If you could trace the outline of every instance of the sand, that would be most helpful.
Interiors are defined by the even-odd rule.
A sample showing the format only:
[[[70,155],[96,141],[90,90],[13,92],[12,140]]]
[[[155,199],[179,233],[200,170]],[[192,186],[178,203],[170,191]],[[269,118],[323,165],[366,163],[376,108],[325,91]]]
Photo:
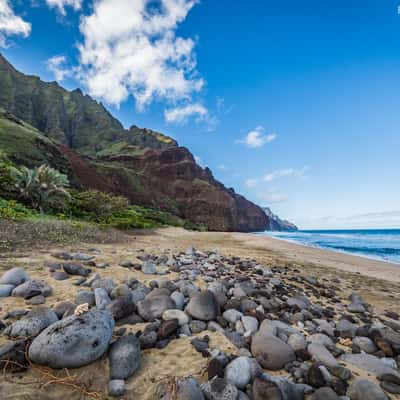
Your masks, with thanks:
[[[190,232],[177,228],[167,228],[148,232],[140,232],[127,243],[109,245],[97,244],[84,244],[79,247],[56,249],[45,249],[29,253],[4,256],[0,259],[0,273],[14,266],[23,266],[33,278],[46,280],[54,289],[53,295],[47,299],[46,305],[50,306],[60,301],[73,299],[79,289],[71,284],[74,278],[64,281],[56,281],[50,277],[47,264],[56,261],[50,254],[57,250],[86,252],[93,247],[102,252],[96,258],[96,262],[106,262],[110,264],[109,268],[96,270],[103,277],[112,277],[117,284],[133,276],[147,283],[156,277],[136,271],[132,272],[117,265],[124,260],[137,261],[136,257],[144,252],[159,254],[164,251],[175,252],[184,250],[191,245],[203,251],[217,249],[222,254],[254,259],[267,266],[282,265],[289,267],[289,274],[297,274],[312,275],[343,289],[342,294],[345,298],[353,291],[359,292],[381,313],[388,309],[400,312],[400,304],[396,300],[400,294],[400,266],[325,250],[313,249],[271,238],[258,235],[235,233],[210,233]],[[194,376],[201,381],[207,379],[205,375],[207,360],[194,350],[188,338],[182,338],[171,342],[167,347],[161,350],[152,349],[143,351],[142,365],[138,372],[127,381],[127,393],[124,399],[149,400],[157,398],[156,394],[159,382],[173,382],[174,377]],[[106,356],[104,358],[86,367],[69,371],[76,376],[75,383],[85,383],[87,393],[92,391],[93,395],[83,394],[79,387],[74,387],[57,383],[46,384],[51,378],[43,376],[43,371],[33,370],[23,374],[16,374],[10,378],[0,377],[0,399],[66,399],[70,400],[95,398],[100,399],[107,399],[108,368]],[[203,332],[199,336],[209,335],[211,339],[211,348],[215,347],[230,354],[236,354],[238,350],[221,333]],[[20,308],[29,308],[22,299],[14,298],[0,299],[1,314],[9,310]],[[143,324],[126,326],[132,333],[143,328]],[[0,336],[0,345],[6,341],[4,337]],[[55,373],[65,377],[64,370]],[[173,279],[176,275],[172,273],[166,279]]]

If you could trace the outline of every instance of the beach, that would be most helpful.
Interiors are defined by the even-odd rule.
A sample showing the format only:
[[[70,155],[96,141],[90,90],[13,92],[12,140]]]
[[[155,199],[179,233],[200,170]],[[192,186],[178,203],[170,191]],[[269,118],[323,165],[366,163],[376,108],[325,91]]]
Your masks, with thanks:
[[[111,278],[118,284],[129,278],[134,278],[147,285],[157,277],[134,270],[128,270],[118,265],[126,259],[132,260],[143,254],[179,253],[191,246],[203,252],[214,250],[226,257],[235,256],[256,261],[268,268],[281,267],[286,271],[279,277],[290,282],[295,277],[317,277],[321,283],[335,290],[338,296],[348,303],[348,296],[353,292],[359,293],[374,308],[374,312],[383,315],[386,310],[400,312],[400,305],[397,300],[400,293],[400,268],[396,265],[329,251],[306,247],[259,235],[236,233],[192,232],[177,228],[164,228],[151,231],[139,231],[132,235],[127,235],[122,243],[108,244],[90,243],[72,247],[57,248],[43,248],[29,252],[25,250],[8,255],[3,254],[0,260],[0,274],[14,266],[23,266],[32,278],[49,281],[53,289],[53,295],[47,298],[46,306],[53,307],[56,303],[73,299],[80,287],[71,285],[70,280],[59,281],[49,278],[48,264],[55,261],[52,255],[56,251],[83,252],[97,251],[96,262],[106,263],[110,266],[97,272],[104,278]],[[48,374],[49,369],[33,368],[26,372],[0,378],[0,398],[5,399],[44,399],[67,398],[71,400],[88,398],[107,399],[107,386],[109,372],[107,358],[104,357],[88,366],[71,370],[75,380],[73,385],[64,384]],[[126,382],[126,395],[121,398],[150,400],[159,398],[157,392],[160,382],[171,384],[178,378],[192,375],[200,382],[206,381],[207,359],[194,349],[189,338],[180,338],[172,341],[166,348],[144,350],[142,356],[142,366],[135,375]],[[210,336],[210,346],[232,355],[239,354],[239,350],[220,332],[203,331],[197,336]],[[0,300],[1,313],[27,307],[23,298],[7,297]],[[121,325],[128,332],[136,333],[144,328],[145,324]],[[363,371],[357,371],[358,377],[364,377],[377,382],[373,376]],[[200,278],[196,283],[203,290],[208,284]],[[65,371],[51,371],[58,377],[65,377]],[[172,280],[178,277],[177,272],[171,272],[167,278]],[[0,345],[6,343],[5,337],[1,336]],[[283,372],[271,372],[278,375]]]

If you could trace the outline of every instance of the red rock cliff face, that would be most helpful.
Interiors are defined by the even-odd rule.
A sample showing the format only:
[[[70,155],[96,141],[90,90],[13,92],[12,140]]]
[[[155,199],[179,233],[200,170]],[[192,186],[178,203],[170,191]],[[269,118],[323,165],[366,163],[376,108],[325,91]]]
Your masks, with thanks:
[[[75,177],[81,187],[103,190],[127,196],[132,202],[150,206],[156,206],[175,213],[194,222],[206,224],[210,230],[221,231],[262,231],[268,229],[269,223],[268,218],[262,209],[224,186],[214,179],[210,170],[199,167],[196,163],[192,155],[186,148],[180,147],[161,150],[149,150],[141,155],[120,155],[110,156],[98,162],[83,160],[81,156],[69,149],[64,148],[64,153],[69,160]]]

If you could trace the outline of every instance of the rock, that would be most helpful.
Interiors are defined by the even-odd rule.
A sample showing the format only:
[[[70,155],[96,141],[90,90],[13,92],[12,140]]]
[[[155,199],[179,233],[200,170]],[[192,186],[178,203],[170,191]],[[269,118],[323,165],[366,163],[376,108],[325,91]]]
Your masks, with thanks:
[[[253,336],[251,344],[251,350],[252,354],[265,369],[274,370],[282,369],[286,364],[291,362],[296,359],[294,352],[290,346],[278,338],[274,336],[265,333],[260,330]]]
[[[194,320],[190,322],[189,326],[191,333],[196,334],[201,332],[207,329],[207,324],[203,321],[198,320]]]
[[[18,297],[22,297],[26,299],[33,297],[40,294],[46,297],[51,295],[52,289],[50,285],[46,282],[42,280],[30,280],[16,287],[12,292],[12,296]]]
[[[93,291],[83,290],[77,293],[75,298],[75,302],[77,305],[84,304],[88,303],[90,307],[91,306],[95,305],[95,295]]]
[[[6,297],[11,296],[11,294],[15,286],[11,284],[0,284],[0,298],[2,297]]]
[[[238,357],[228,364],[225,369],[225,380],[240,389],[245,388],[252,378],[251,373],[251,360],[247,357]]]
[[[171,310],[167,310],[163,313],[162,317],[165,321],[169,320],[176,319],[178,320],[179,326],[181,326],[189,323],[189,318],[186,313],[180,310],[176,309],[169,309]]]
[[[110,381],[108,387],[108,391],[110,396],[117,397],[123,396],[125,393],[125,381],[122,379],[116,379]]]
[[[308,352],[312,358],[316,361],[329,368],[330,367],[336,367],[339,365],[338,362],[333,356],[326,348],[326,347],[320,344],[316,343],[312,343],[307,347]]]
[[[31,305],[37,305],[44,304],[46,300],[46,298],[42,295],[38,295],[26,300],[26,304]]]
[[[367,380],[360,379],[353,382],[350,386],[347,393],[351,400],[388,400],[388,398],[384,392],[377,385],[372,382]]]
[[[9,284],[15,286],[21,285],[23,283],[29,280],[30,279],[28,274],[27,274],[23,268],[19,267],[15,267],[7,271],[1,276],[0,280],[0,284]]]
[[[288,344],[295,352],[298,351],[305,350],[307,347],[307,342],[305,338],[302,334],[291,334],[288,340]]]
[[[240,320],[243,314],[235,309],[227,309],[222,315],[224,319],[231,323],[235,323],[236,321]]]
[[[256,332],[257,332],[259,325],[258,321],[255,317],[249,316],[242,316],[241,319],[243,326],[245,332],[249,332],[252,334]]]
[[[59,251],[52,253],[52,257],[64,260],[69,260],[73,259],[73,256],[70,254],[66,252],[62,251]]]
[[[204,400],[204,396],[202,391],[199,385],[195,379],[190,377],[178,380],[177,387],[176,400]]]
[[[265,380],[261,378],[256,378],[253,384],[252,391],[254,400],[284,400],[281,392],[279,388],[276,383]]]
[[[367,353],[374,353],[378,350],[373,341],[367,337],[357,336],[359,337],[355,337],[352,341],[353,349],[354,347],[360,351]]]
[[[315,364],[312,364],[314,365],[311,365],[307,372],[307,383],[311,386],[316,388],[320,388],[326,385],[328,383],[327,382],[321,369],[319,365]]]
[[[141,344],[141,348],[144,349],[148,349],[154,347],[154,346],[157,341],[158,337],[157,338],[157,333],[153,331],[149,332],[146,332],[142,334],[139,338]]]
[[[72,303],[73,302],[63,301],[65,302],[60,302],[56,304],[53,306],[53,310],[57,315],[59,319],[63,318],[64,317],[69,316],[73,314],[76,307],[76,304]]]
[[[340,400],[339,396],[338,396],[332,388],[328,387],[322,387],[314,392],[312,396],[311,395],[310,400]]]
[[[158,337],[160,340],[165,339],[169,337],[173,334],[175,333],[179,326],[179,321],[176,319],[169,319],[171,320],[163,321],[161,324],[158,330]]]
[[[77,252],[79,253],[76,253],[72,254],[72,258],[75,260],[80,261],[89,261],[94,259],[95,258],[94,256],[83,253]]]
[[[148,297],[151,293],[142,301],[138,302],[137,306],[139,315],[146,321],[152,321],[156,319],[161,317],[166,310],[175,308],[175,304],[168,295],[158,295]]]
[[[64,280],[69,279],[70,275],[63,271],[56,271],[52,273],[51,276],[54,279],[60,281]]]
[[[133,375],[140,366],[141,360],[141,348],[139,339],[131,334],[122,337],[112,344],[109,351],[110,378],[111,380],[118,379],[126,379]]]
[[[111,300],[106,290],[102,288],[96,288],[94,292],[96,308],[100,310],[106,309],[106,308],[111,302]]]
[[[339,358],[345,362],[355,366],[363,370],[371,373],[379,377],[385,375],[393,375],[398,377],[399,375],[397,371],[383,363],[380,359],[372,355],[368,354],[364,354],[344,354]]]
[[[309,336],[308,339],[309,342],[312,343],[323,345],[323,346],[328,347],[334,346],[334,344],[332,340],[329,336],[326,335],[321,333],[317,333]]]
[[[191,316],[196,319],[204,321],[208,321],[215,320],[218,315],[220,311],[218,302],[215,296],[212,292],[207,290],[196,294],[192,297],[188,304],[186,308],[186,312]]]
[[[358,326],[345,319],[341,319],[336,325],[336,330],[339,331],[340,337],[345,338],[351,338],[355,337]]]
[[[229,383],[225,380],[217,377],[215,377],[211,380],[201,385],[203,392],[208,400],[237,400],[238,395],[238,391],[236,387]]]
[[[38,308],[29,312],[25,317],[15,322],[11,325],[5,329],[4,334],[9,336],[13,338],[24,337],[30,337],[37,336],[39,333],[50,325],[59,320],[56,314],[53,310],[44,307],[42,308]]]
[[[185,301],[185,297],[184,296],[181,292],[177,291],[176,291],[172,293],[170,297],[175,302],[176,306],[177,309],[182,310],[184,306]]]
[[[63,268],[65,272],[71,275],[79,275],[84,277],[88,277],[91,272],[91,270],[82,266],[78,264],[65,263],[64,265],[63,263]]]
[[[4,344],[0,346],[0,368],[4,373],[4,371],[17,372],[22,371],[28,367],[28,361],[26,357],[26,353],[27,343],[25,340],[19,340]]]
[[[91,363],[97,360],[106,352],[113,333],[114,325],[114,321],[110,312],[101,310],[91,311],[79,316],[74,315],[63,319],[51,325],[39,334],[33,341],[29,349],[29,357],[35,363],[48,366],[52,368],[77,368]]]
[[[132,301],[131,296],[124,296],[126,297],[121,297],[114,300],[106,306],[106,309],[112,313],[114,319],[117,321],[132,314],[136,311],[136,307],[134,303]]]
[[[150,289],[145,286],[141,286],[132,291],[131,290],[131,295],[132,301],[136,304],[140,301],[144,300],[146,296],[150,291]]]
[[[112,290],[115,288],[115,284],[112,278],[106,278],[104,279],[96,279],[91,282],[90,285],[92,289],[101,288],[102,288],[106,290],[108,294],[111,294]]]
[[[153,262],[149,261],[145,261],[141,268],[141,271],[145,274],[156,274],[157,272],[157,268],[155,264]]]

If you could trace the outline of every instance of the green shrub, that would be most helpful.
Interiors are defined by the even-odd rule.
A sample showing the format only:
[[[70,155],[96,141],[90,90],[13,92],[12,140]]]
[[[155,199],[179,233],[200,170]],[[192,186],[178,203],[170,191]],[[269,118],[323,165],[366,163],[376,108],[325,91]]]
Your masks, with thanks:
[[[89,220],[95,222],[105,222],[115,214],[122,212],[128,208],[129,200],[122,196],[115,196],[111,194],[94,190],[90,190],[82,192],[71,191],[71,198],[69,202],[68,210],[72,216]]]
[[[15,197],[15,182],[13,178],[13,165],[4,152],[0,149],[0,196],[7,198]]]
[[[23,205],[14,200],[6,200],[0,197],[0,218],[4,218],[16,220],[20,220],[33,217],[39,215],[35,211],[27,208]]]

